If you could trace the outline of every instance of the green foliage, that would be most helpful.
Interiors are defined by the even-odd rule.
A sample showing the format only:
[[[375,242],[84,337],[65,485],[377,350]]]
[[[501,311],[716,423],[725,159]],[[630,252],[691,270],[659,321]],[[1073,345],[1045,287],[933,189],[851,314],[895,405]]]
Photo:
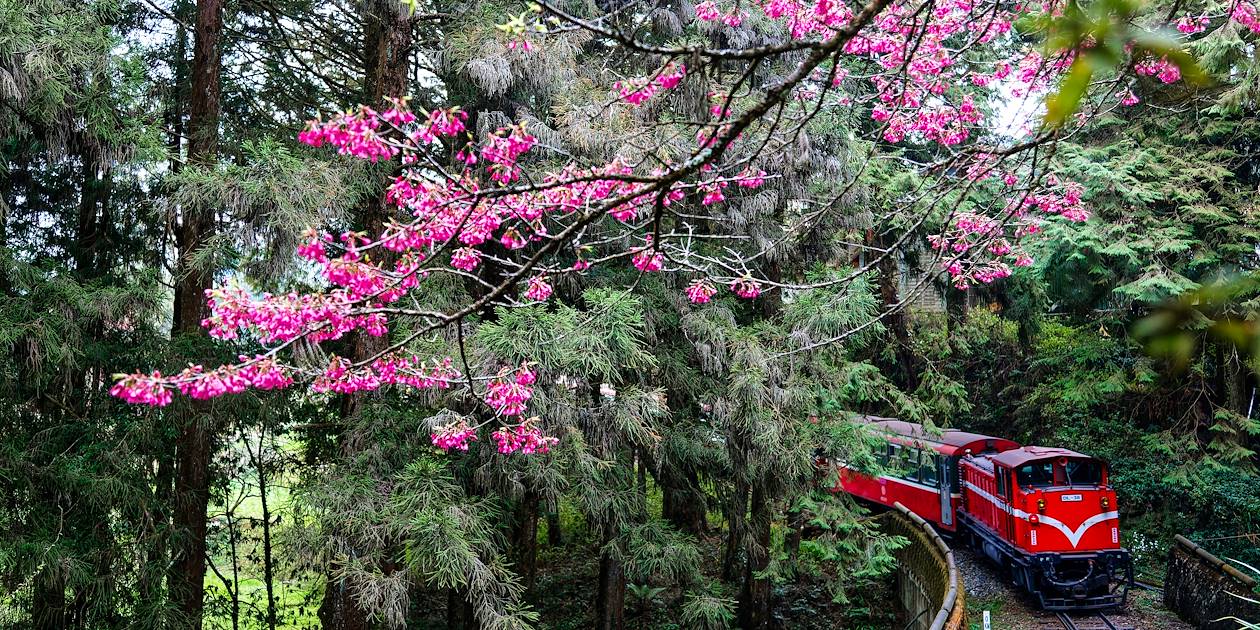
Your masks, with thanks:
[[[733,626],[735,619],[735,601],[724,597],[718,585],[711,583],[703,585],[699,588],[688,592],[685,598],[683,606],[680,611],[680,618],[686,627],[702,630],[724,630]]]
[[[655,359],[646,350],[642,342],[645,324],[640,299],[625,292],[594,289],[583,294],[589,309],[581,310],[564,304],[550,310],[546,305],[499,311],[497,321],[483,323],[477,330],[476,342],[497,356],[509,361],[535,360],[559,373],[582,379],[600,379],[619,382],[619,371],[647,369],[655,365]]]
[[[647,523],[630,527],[625,536],[626,555],[625,560],[627,577],[633,581],[664,583],[692,583],[700,577],[698,572],[701,562],[700,552],[692,539],[659,520],[652,520]]]
[[[827,575],[831,578],[828,582],[833,603],[851,604],[853,595],[871,587],[892,574],[898,565],[892,552],[907,545],[909,541],[899,536],[889,536],[880,531],[876,520],[865,516],[864,510],[856,506],[851,499],[825,490],[816,490],[799,499],[793,507],[809,528],[815,529],[820,533],[800,542],[800,551],[794,567],[788,568],[782,577],[790,577],[797,572],[807,575]],[[785,561],[786,557],[779,557],[779,565]]]
[[[234,229],[220,231],[197,252],[197,268],[213,270],[225,267],[239,268],[268,283],[281,284],[292,265],[292,252],[299,243],[302,231],[317,225],[337,225],[347,223],[346,211],[364,191],[358,191],[354,175],[343,166],[293,154],[290,142],[265,138],[242,143],[240,160],[236,163],[211,167],[190,166],[169,175],[163,183],[171,189],[170,202],[189,213],[227,213],[235,219],[227,224]]]

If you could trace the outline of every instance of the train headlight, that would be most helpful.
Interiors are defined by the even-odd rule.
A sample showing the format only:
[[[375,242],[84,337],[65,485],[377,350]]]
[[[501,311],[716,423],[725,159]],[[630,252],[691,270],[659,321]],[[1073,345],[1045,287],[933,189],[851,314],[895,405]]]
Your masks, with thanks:
[[[1046,504],[1044,499],[1037,499],[1037,508],[1039,513],[1044,513],[1045,511]]]
[[[1101,506],[1104,510],[1109,509],[1110,505],[1109,497],[1103,496],[1101,499]]]
[[[1039,525],[1040,521],[1038,514],[1033,514],[1029,516],[1028,520],[1030,524],[1035,526]]]

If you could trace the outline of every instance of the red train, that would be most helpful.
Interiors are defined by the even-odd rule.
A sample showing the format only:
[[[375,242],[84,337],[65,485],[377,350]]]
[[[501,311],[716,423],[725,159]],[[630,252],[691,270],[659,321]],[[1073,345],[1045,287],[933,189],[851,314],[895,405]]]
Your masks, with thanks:
[[[1049,610],[1083,610],[1112,608],[1123,604],[1133,580],[1131,555],[1120,546],[1115,492],[1112,488],[1104,462],[1067,449],[1020,445],[1010,440],[949,429],[931,435],[920,425],[887,418],[868,417],[864,420],[879,441],[873,454],[886,473],[878,476],[859,472],[856,463],[839,462],[839,479],[834,491],[844,491],[874,503],[889,506],[898,501],[954,539],[980,550],[995,562],[1009,568],[1015,583],[1038,599],[1041,606]]]

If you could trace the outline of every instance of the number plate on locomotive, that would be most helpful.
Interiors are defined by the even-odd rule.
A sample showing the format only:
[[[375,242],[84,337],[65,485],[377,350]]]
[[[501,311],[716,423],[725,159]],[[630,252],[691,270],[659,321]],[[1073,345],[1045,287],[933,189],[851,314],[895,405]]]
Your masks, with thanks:
[[[1061,501],[1066,502],[1078,502],[1082,501],[1082,494],[1066,494],[1061,496]]]

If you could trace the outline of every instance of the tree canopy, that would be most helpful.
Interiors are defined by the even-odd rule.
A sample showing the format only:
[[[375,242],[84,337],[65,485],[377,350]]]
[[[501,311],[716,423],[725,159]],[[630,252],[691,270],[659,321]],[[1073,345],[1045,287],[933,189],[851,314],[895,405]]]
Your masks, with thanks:
[[[1080,449],[1111,461],[1130,547],[1154,567],[1171,532],[1193,532],[1249,563],[1260,512],[1256,413],[1257,188],[1254,55],[1260,15],[1251,3],[962,0],[474,1],[422,0],[91,0],[77,5],[0,0],[0,348],[9,355],[0,370],[0,623],[20,627],[624,628],[629,617],[644,627],[760,628],[891,622],[887,577],[902,539],[882,532],[866,507],[839,493],[825,457],[877,470],[858,417],[877,415]]]

